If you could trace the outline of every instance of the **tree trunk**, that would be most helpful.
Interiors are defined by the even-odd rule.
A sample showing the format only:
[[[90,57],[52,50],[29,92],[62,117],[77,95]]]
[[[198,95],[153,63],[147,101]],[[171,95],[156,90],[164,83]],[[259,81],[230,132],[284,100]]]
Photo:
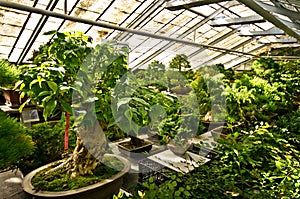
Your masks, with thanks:
[[[101,162],[104,155],[106,151],[106,140],[105,135],[100,126],[98,121],[95,121],[94,125],[88,126],[82,126],[78,128],[78,134],[75,148],[72,155],[68,159],[58,166],[48,171],[48,173],[55,171],[59,169],[66,169],[72,179],[80,175],[88,174],[93,175],[93,171]]]

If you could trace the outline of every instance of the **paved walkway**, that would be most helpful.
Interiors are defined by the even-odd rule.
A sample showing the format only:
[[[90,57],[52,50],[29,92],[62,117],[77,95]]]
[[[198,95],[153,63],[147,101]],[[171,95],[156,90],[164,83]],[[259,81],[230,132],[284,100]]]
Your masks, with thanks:
[[[9,170],[11,171],[1,172],[0,175],[0,199],[30,199],[30,197],[23,192],[22,185],[21,186],[22,180],[22,173],[19,171],[15,171]]]

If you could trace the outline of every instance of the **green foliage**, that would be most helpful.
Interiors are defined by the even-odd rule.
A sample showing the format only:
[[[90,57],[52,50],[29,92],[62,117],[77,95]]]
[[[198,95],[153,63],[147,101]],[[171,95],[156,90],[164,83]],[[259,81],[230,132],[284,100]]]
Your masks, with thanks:
[[[300,193],[299,186],[300,171],[299,156],[299,152],[287,137],[287,130],[266,124],[256,125],[254,130],[235,132],[229,134],[219,150],[223,152],[223,153],[218,162],[220,175],[223,174],[222,178],[224,182],[226,190],[238,192],[246,198],[298,198]]]
[[[256,75],[262,78],[267,80],[269,83],[279,85],[279,90],[286,93],[287,96],[294,100],[298,101],[297,99],[299,98],[300,94],[300,69],[299,64],[300,66],[300,60],[290,61],[283,60],[279,61],[274,61],[273,59],[269,58],[261,58],[256,60],[253,64],[253,68]]]
[[[14,118],[10,118],[6,113],[2,112],[0,112],[0,165],[0,169],[4,169],[14,164],[19,160],[24,157],[30,154],[33,148],[33,143],[31,137],[31,136],[26,133],[26,128],[15,119]]]
[[[299,128],[297,130],[297,135],[290,131],[290,129],[271,126],[266,123],[261,123],[246,131],[241,130],[237,128],[227,129],[227,136],[223,139],[219,139],[219,145],[216,147],[219,153],[214,160],[208,164],[200,166],[193,171],[184,175],[178,174],[173,176],[162,184],[156,184],[150,177],[149,182],[143,184],[130,198],[234,198],[238,197],[247,199],[254,198],[262,199],[267,198],[300,198],[299,182],[300,176],[299,143],[294,143],[297,139]],[[290,118],[294,118],[292,122],[297,122],[299,126],[299,118],[294,117],[300,113],[290,114]],[[185,189],[188,193],[183,192]]]
[[[166,71],[165,66],[163,63],[156,60],[155,60],[151,62],[146,69],[139,70],[136,74],[137,80],[141,86],[149,87],[150,86],[154,87],[162,91],[163,90],[167,90],[168,86],[168,81],[166,75]]]
[[[127,60],[128,58],[128,46],[124,45],[120,45],[117,41],[111,41],[111,42],[101,46],[96,46],[96,50],[99,57],[101,51],[103,58],[99,61],[103,62],[107,61],[111,62],[103,72],[98,75],[102,78],[98,82],[96,88],[96,95],[95,95],[98,99],[95,105],[97,117],[102,127],[105,132],[107,137],[111,140],[121,138],[125,136],[125,134],[118,126],[114,124],[114,118],[112,112],[111,106],[112,98],[111,94],[118,81],[128,70]],[[105,56],[106,57],[111,60],[105,60]],[[95,66],[100,68],[104,66]]]
[[[203,67],[196,71],[195,78],[190,84],[197,98],[199,105],[199,112],[202,116],[201,120],[208,121],[224,121],[226,113],[226,107],[225,98],[223,95],[227,81],[224,74],[220,72],[221,66],[217,65],[215,66],[209,66]],[[207,114],[211,114],[211,118],[207,120],[204,116]],[[221,70],[223,72],[227,70]]]
[[[35,147],[31,154],[25,158],[21,159],[17,164],[17,165],[22,171],[25,174],[39,167],[57,160],[60,160],[65,152],[64,147],[64,139],[65,125],[63,121],[55,121],[49,122],[40,123],[32,125],[30,129],[27,130],[27,132],[32,138]],[[76,140],[76,132],[70,128],[69,135],[69,149],[72,150],[75,148]]]
[[[282,65],[275,61],[271,58],[259,58],[253,62],[252,67],[256,74],[258,76],[265,79],[269,82],[275,82],[279,80],[280,80],[280,73],[282,70]]]
[[[226,87],[224,94],[226,95],[227,108],[228,112],[228,120],[230,123],[241,122],[250,122],[258,120],[268,121],[273,115],[280,112],[284,112],[288,111],[291,107],[291,103],[286,95],[286,93],[281,90],[282,85],[277,83],[271,83],[266,80],[259,77],[251,76],[244,74],[240,79],[236,79],[231,85]]]
[[[89,45],[91,38],[80,32],[63,32],[51,31],[44,34],[57,36],[52,40],[44,45],[40,46],[38,54],[34,57],[33,64],[35,65],[26,65],[21,67],[23,73],[20,77],[20,81],[18,83],[19,87],[23,94],[24,97],[25,93],[31,100],[31,102],[35,103],[39,106],[43,107],[43,115],[46,121],[49,116],[52,116],[61,111],[64,112],[72,113],[71,103],[72,97],[72,87],[79,68],[86,56],[90,53],[91,49]],[[21,109],[29,102],[29,100],[22,105]]]
[[[10,63],[6,60],[4,59],[0,59],[0,85],[1,87],[12,88],[14,87],[14,85],[18,80],[21,72],[20,71],[16,66]]]
[[[175,113],[179,113],[179,104],[177,98],[174,96],[166,94],[154,88],[142,87],[130,87],[127,83],[129,82],[124,80],[124,84],[114,90],[114,98],[117,102],[117,106],[116,106],[114,111],[116,120],[119,125],[125,132],[130,133],[137,134],[144,130],[147,126],[153,130],[156,130],[160,121],[166,117],[170,115]]]
[[[96,118],[109,139],[117,139],[124,136],[124,133],[115,123],[111,107],[112,101],[112,96],[111,94],[119,79],[128,72],[127,57],[128,59],[128,46],[115,41],[106,41],[94,47],[82,65],[78,73],[74,87],[76,92],[73,96],[74,101],[73,105],[76,111],[83,113],[83,114],[77,116],[78,122],[83,122],[87,124],[96,120],[92,114],[84,114],[87,113],[91,113],[95,112]]]
[[[169,67],[175,69],[179,69],[177,70],[182,71],[183,68],[191,68],[190,62],[188,61],[188,57],[184,54],[179,54],[175,55],[169,63]]]
[[[180,118],[179,114],[171,114],[170,116],[161,121],[158,128],[158,132],[157,134],[161,137],[160,140],[160,144],[164,144],[162,145],[169,143],[177,134],[180,129],[180,125],[182,121],[181,120],[181,116]]]

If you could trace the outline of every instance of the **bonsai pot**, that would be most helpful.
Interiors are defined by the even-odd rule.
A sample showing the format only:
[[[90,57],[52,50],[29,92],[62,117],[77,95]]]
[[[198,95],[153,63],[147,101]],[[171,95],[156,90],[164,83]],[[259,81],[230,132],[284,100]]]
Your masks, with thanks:
[[[25,97],[21,99],[21,103],[20,100],[20,92],[16,90],[6,88],[2,88],[3,94],[4,97],[6,102],[5,103],[6,105],[13,106],[18,106],[27,100],[26,99]]]
[[[149,152],[152,148],[153,143],[149,141],[135,137],[132,136],[131,138],[130,136],[130,140],[126,140],[118,143],[117,144],[118,147],[120,152],[128,157],[133,157],[143,155],[144,157],[145,153],[149,153]]]
[[[108,199],[112,198],[115,193],[117,195],[123,183],[123,179],[125,174],[130,170],[130,162],[126,159],[120,156],[113,154],[105,154],[106,157],[110,157],[110,156],[118,158],[119,160],[123,162],[124,166],[123,170],[118,173],[110,178],[104,180],[95,184],[84,187],[74,190],[53,192],[47,191],[40,191],[35,190],[31,183],[32,178],[34,177],[36,173],[52,165],[53,163],[48,164],[37,169],[33,171],[26,175],[23,181],[22,185],[24,191],[30,195],[35,198],[50,198],[73,199]]]
[[[189,87],[184,87],[176,86],[172,88],[170,88],[171,93],[172,92],[178,94],[188,94],[192,89]]]

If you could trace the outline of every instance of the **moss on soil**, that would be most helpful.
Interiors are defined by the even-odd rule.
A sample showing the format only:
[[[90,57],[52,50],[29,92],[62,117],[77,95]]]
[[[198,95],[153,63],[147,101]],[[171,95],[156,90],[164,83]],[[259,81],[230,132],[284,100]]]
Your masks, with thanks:
[[[94,175],[79,176],[73,179],[70,178],[66,171],[62,169],[49,174],[45,175],[45,172],[52,168],[56,166],[56,165],[50,168],[45,169],[37,173],[32,180],[32,184],[36,190],[51,191],[65,191],[77,189],[83,187],[94,184],[111,177],[116,174],[124,168],[124,164],[121,161],[114,157],[108,157],[110,158],[105,157],[103,164],[101,164],[93,171]]]

